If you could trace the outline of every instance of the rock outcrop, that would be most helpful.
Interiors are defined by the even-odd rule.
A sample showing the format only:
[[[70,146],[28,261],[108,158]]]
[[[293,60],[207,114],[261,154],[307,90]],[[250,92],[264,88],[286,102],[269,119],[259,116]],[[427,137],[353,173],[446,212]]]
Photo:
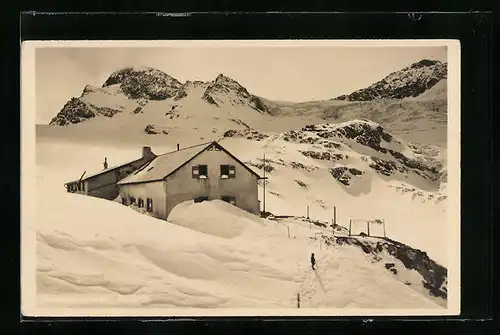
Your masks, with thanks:
[[[163,100],[175,96],[177,92],[182,85],[178,80],[159,70],[147,67],[143,68],[138,68],[128,67],[115,72],[109,77],[103,85],[103,87],[119,84],[122,90],[129,98],[134,99],[144,98],[151,100]]]
[[[424,59],[401,70],[390,74],[383,79],[365,88],[356,91],[348,95],[343,95],[336,98],[336,100],[361,101],[367,101],[381,99],[400,99],[410,97],[416,97],[425,92],[442,80],[447,79],[447,63],[443,63],[433,60]]]

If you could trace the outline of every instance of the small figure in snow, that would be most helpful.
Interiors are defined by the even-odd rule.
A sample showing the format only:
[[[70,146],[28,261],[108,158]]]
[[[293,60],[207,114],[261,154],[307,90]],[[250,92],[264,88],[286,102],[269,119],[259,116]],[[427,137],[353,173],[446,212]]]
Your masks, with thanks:
[[[314,253],[312,253],[311,256],[311,266],[314,271],[315,269],[315,267],[316,263]]]

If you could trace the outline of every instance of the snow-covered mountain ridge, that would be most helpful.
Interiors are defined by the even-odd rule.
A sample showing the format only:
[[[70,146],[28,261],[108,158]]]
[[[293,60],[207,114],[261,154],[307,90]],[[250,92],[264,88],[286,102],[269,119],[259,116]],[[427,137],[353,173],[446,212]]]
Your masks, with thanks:
[[[380,125],[368,120],[351,120],[351,121],[335,124],[308,125],[298,130],[293,130],[278,134],[265,134],[252,129],[241,131],[231,130],[225,133],[225,138],[243,138],[247,140],[262,142],[264,146],[282,145],[285,151],[296,151],[306,158],[325,164],[334,178],[345,188],[353,191],[360,188],[355,184],[366,185],[372,177],[373,173],[388,181],[398,181],[407,186],[403,189],[425,190],[432,192],[437,191],[442,186],[445,162],[436,157],[425,149],[413,144],[408,144],[388,132]],[[300,162],[293,162],[268,158],[266,164],[266,172],[270,173],[281,166],[294,166],[310,172],[316,168],[309,164],[301,167]],[[264,168],[261,158],[256,161],[251,161],[247,163],[260,169]],[[432,198],[436,201],[443,200],[438,196]]]
[[[408,140],[423,143],[445,145],[446,137],[446,79],[440,80],[436,85],[432,86],[436,78],[445,77],[446,64],[423,60],[389,76],[383,85],[378,83],[371,85],[379,91],[377,99],[368,101],[333,100],[299,103],[288,103],[276,102],[251,94],[242,84],[220,73],[213,81],[187,81],[183,83],[159,70],[147,68],[127,68],[114,72],[101,87],[86,86],[80,97],[72,98],[50,122],[52,126],[68,126],[76,131],[84,123],[86,132],[93,128],[100,128],[105,123],[105,133],[112,133],[119,129],[126,129],[128,133],[141,132],[166,135],[207,132],[199,137],[218,136],[233,128],[244,132],[248,125],[258,130],[288,130],[304,125],[347,121],[353,119],[369,119],[382,125],[392,133]],[[415,97],[400,99],[399,95],[380,93],[385,90],[407,91],[423,93]],[[195,123],[206,125],[196,128]]]
[[[126,68],[115,72],[108,78],[101,88],[97,88],[87,85],[79,98],[72,98],[50,122],[50,125],[57,125],[62,126],[79,123],[102,115],[110,117],[114,114],[95,112],[96,106],[90,102],[100,100],[102,105],[116,105],[118,100],[122,100],[122,104],[112,108],[118,112],[127,110],[136,114],[142,111],[143,107],[150,101],[159,101],[172,100],[180,103],[191,95],[191,91],[204,88],[200,98],[207,103],[219,107],[226,104],[236,107],[240,106],[249,107],[260,113],[269,113],[268,109],[259,97],[249,93],[247,89],[234,80],[220,73],[215,80],[209,82],[189,81],[183,84],[174,78],[157,69],[145,68]],[[102,99],[96,99],[97,95]]]
[[[418,96],[431,88],[440,81],[447,78],[447,63],[443,63],[438,61],[425,59],[392,73],[383,79],[373,84],[366,88],[358,90],[350,94],[337,97],[336,100],[361,101],[366,101],[387,98],[399,99]]]

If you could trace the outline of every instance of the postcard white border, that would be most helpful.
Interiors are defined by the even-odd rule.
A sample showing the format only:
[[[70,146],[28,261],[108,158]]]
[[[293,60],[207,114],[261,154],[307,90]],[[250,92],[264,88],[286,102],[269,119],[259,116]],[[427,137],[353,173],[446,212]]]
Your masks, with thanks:
[[[460,80],[460,42],[456,40],[173,40],[171,41],[26,41],[21,44],[21,271],[21,311],[24,316],[64,316],[113,317],[124,316],[152,317],[251,316],[405,316],[460,315],[460,309]],[[35,48],[83,47],[87,48],[104,47],[120,47],[133,48],[156,47],[161,48],[178,46],[195,48],[260,47],[431,47],[447,46],[448,67],[448,126],[447,142],[448,188],[448,260],[448,307],[444,309],[315,309],[259,309],[197,309],[97,308],[37,308],[36,303],[36,199],[34,190],[36,186],[35,135]]]

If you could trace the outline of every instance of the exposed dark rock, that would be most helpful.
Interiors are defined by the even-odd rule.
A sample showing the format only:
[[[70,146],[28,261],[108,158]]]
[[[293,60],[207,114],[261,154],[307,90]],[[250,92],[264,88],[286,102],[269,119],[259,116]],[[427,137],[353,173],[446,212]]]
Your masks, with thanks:
[[[366,88],[358,90],[348,95],[342,95],[336,98],[336,100],[365,101],[387,98],[385,99],[400,99],[408,97],[415,97],[421,94],[431,88],[441,80],[447,78],[447,63],[442,63],[438,61],[424,59],[401,70],[390,74],[383,79],[373,84]]]
[[[338,143],[330,141],[326,141],[322,142],[322,143],[325,148],[331,148],[340,149],[341,147],[342,146]]]
[[[371,245],[367,244],[362,244],[361,247],[364,252],[368,254],[372,252],[373,251],[373,247]]]
[[[424,252],[388,238],[379,238],[380,241],[374,242],[360,238],[344,236],[334,236],[336,244],[350,244],[358,246],[366,253],[371,253],[375,255],[384,251],[400,260],[407,269],[416,270],[423,278],[423,287],[427,289],[432,295],[446,299],[447,295],[446,282],[447,284],[447,270],[428,257],[428,255]],[[385,267],[397,275],[397,271],[394,267],[394,263],[386,263]],[[379,246],[384,247],[381,251]],[[333,237],[326,237],[331,239]]]
[[[331,175],[336,179],[343,184],[347,186],[350,185],[351,179],[352,179],[352,175],[359,176],[364,174],[364,172],[354,168],[349,168],[341,166],[339,167],[331,168],[330,171]]]
[[[331,175],[336,179],[343,184],[347,186],[350,185],[350,176],[346,173],[348,170],[348,168],[344,167],[337,167],[335,168],[331,168],[330,171]]]
[[[229,121],[231,121],[237,124],[242,126],[247,129],[251,129],[251,127],[243,121],[239,119],[229,118]],[[252,133],[257,134],[259,133],[255,130],[252,130]]]
[[[290,164],[293,169],[299,169],[304,170],[310,172],[317,169],[315,167],[307,166],[301,163],[292,161]]]
[[[269,137],[269,135],[264,134],[260,133],[257,131],[250,128],[246,128],[248,129],[238,130],[232,129],[228,130],[223,133],[223,137],[232,137],[245,138],[249,140],[252,140],[261,141]]]
[[[187,94],[185,86],[182,86],[177,92],[174,98],[175,101],[177,101],[183,98],[187,97]]]
[[[158,134],[158,131],[156,131],[154,126],[152,125],[147,125],[144,130],[147,134]]]
[[[359,170],[354,168],[350,168],[349,171],[352,175],[362,175],[363,173],[363,172]]]
[[[99,90],[100,89],[91,85],[86,85],[82,93],[82,96],[87,94],[90,93],[95,92]]]
[[[217,102],[216,102],[212,96],[206,93],[205,93],[202,98],[205,101],[216,106],[219,106]]]
[[[310,150],[308,151],[298,151],[302,154],[307,157],[308,157],[319,160],[324,160],[335,161],[345,159],[347,158],[347,156],[342,154],[335,154],[328,152],[319,152]]]
[[[304,188],[307,188],[308,186],[307,184],[299,180],[295,180],[296,183],[300,186]]]
[[[175,95],[177,91],[182,85],[179,81],[163,72],[159,70],[151,68],[137,68],[128,67],[120,70],[112,74],[106,81],[103,86],[104,87],[116,84],[120,84],[121,90],[128,96],[133,99],[138,99],[142,98],[152,100],[164,100]]]
[[[89,105],[92,107],[100,114],[108,117],[112,117],[116,114],[121,112],[119,111],[111,108],[105,107],[98,107],[94,105]]]
[[[391,161],[384,160],[376,157],[371,157],[372,163],[369,164],[369,166],[380,174],[387,176],[391,176],[392,175],[397,171],[399,170],[397,165],[395,162]]]
[[[261,163],[257,163],[249,162],[246,164],[259,168],[257,169],[262,169],[266,172],[269,173],[273,171],[274,171],[274,167],[272,165]]]
[[[71,98],[63,107],[61,111],[50,121],[49,125],[56,125],[65,126],[63,125],[78,123],[88,119],[96,116],[96,113],[92,110],[90,106],[77,98]]]

